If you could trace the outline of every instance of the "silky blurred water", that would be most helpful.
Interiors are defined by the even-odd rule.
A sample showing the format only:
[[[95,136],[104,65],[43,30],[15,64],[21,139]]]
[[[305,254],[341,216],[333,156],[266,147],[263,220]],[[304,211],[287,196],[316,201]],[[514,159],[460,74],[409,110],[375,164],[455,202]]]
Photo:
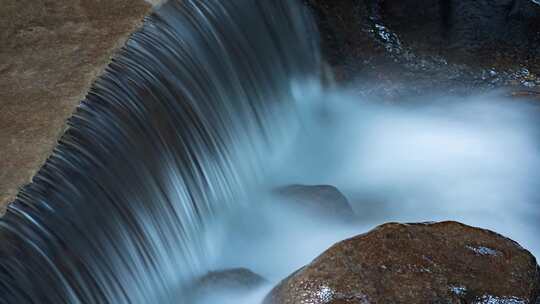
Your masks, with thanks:
[[[281,152],[281,161],[269,175],[268,189],[286,184],[328,184],[337,186],[349,199],[358,216],[358,221],[352,224],[331,222],[323,217],[317,218],[277,202],[275,197],[261,194],[254,198],[249,207],[223,220],[222,224],[210,238],[215,250],[214,269],[246,267],[270,280],[271,284],[249,294],[221,294],[220,303],[231,303],[224,299],[235,299],[236,303],[259,303],[271,286],[306,264],[336,242],[368,231],[376,226],[389,221],[410,222],[453,220],[496,231],[515,240],[536,255],[540,254],[540,240],[537,236],[540,231],[540,178],[540,138],[536,122],[540,117],[540,107],[531,103],[511,101],[497,94],[468,97],[429,96],[404,104],[383,104],[366,100],[343,89],[322,92],[317,100],[303,109],[302,127],[294,141]],[[200,303],[215,303],[216,295],[209,295],[209,299],[202,299]]]
[[[439,94],[391,103],[367,99],[353,89],[366,86],[337,87],[322,74],[317,34],[307,10],[295,1],[217,0],[171,0],[159,7],[130,39],[95,85],[72,118],[55,151],[29,185],[25,186],[0,223],[0,303],[222,303],[257,304],[274,284],[307,263],[337,241],[365,232],[383,222],[456,220],[496,231],[516,240],[536,254],[540,254],[539,223],[540,184],[539,105],[505,99],[498,94],[461,97]],[[359,219],[353,223],[342,223],[307,214],[287,204],[278,204],[272,190],[289,184],[327,184],[336,186],[347,196]],[[243,266],[265,277],[270,283],[249,293],[224,290],[195,299],[186,296],[192,283],[205,272]]]
[[[257,189],[277,147],[288,140],[298,127],[295,109],[300,97],[306,96],[303,83],[318,84],[320,65],[317,44],[318,36],[307,10],[298,2],[285,0],[267,1],[245,0],[171,0],[158,7],[145,21],[143,27],[132,35],[91,89],[68,123],[68,127],[51,156],[29,184],[25,186],[0,220],[0,303],[12,304],[35,303],[189,303],[185,297],[187,285],[210,269],[209,244],[204,236],[213,223],[230,212],[242,208],[241,201]]]

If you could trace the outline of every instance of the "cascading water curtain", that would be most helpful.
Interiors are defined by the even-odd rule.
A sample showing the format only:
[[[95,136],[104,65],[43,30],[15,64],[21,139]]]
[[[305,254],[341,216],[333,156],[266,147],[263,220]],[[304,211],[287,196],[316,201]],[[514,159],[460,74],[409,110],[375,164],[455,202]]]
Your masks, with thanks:
[[[183,287],[189,279],[205,270],[205,249],[201,234],[207,224],[226,208],[231,208],[249,185],[261,162],[274,146],[273,138],[280,132],[278,121],[294,110],[294,87],[292,83],[318,74],[319,60],[313,24],[302,4],[292,0],[176,0],[164,5],[146,19],[141,30],[133,34],[123,49],[93,86],[90,92],[69,122],[69,127],[51,156],[30,184],[25,187],[0,221],[0,303],[180,303]]]

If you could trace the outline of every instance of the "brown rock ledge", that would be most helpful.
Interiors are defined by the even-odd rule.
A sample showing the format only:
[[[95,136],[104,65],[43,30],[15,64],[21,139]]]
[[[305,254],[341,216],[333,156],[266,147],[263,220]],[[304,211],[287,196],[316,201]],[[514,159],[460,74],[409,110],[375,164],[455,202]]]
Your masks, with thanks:
[[[91,83],[107,64],[115,50],[122,46],[127,38],[141,23],[144,16],[149,13],[151,6],[142,0],[8,0],[2,2],[0,12],[0,215],[9,202],[13,200],[21,185],[29,182],[51,152],[63,131],[66,120],[86,94]]]

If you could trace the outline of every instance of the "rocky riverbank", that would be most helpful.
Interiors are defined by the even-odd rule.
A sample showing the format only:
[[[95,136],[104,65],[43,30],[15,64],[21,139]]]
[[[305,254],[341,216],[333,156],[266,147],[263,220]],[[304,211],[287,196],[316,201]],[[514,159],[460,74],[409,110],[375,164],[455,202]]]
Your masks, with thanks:
[[[320,304],[418,303],[493,304],[537,304],[540,300],[540,269],[534,256],[527,250],[514,241],[495,232],[452,221],[418,223],[386,223],[368,232],[338,242],[323,252],[311,262],[293,272],[272,288],[270,281],[247,269],[241,268],[215,271],[202,276],[190,290],[196,303],[207,303],[215,294],[267,294],[262,304],[297,304],[301,303]],[[338,222],[353,227],[359,219],[347,198],[335,187],[327,185],[291,185],[275,189],[276,204],[284,204],[299,214],[318,219],[330,227]]]
[[[362,95],[393,101],[401,101],[423,95],[442,91],[455,94],[468,94],[501,89],[508,91],[510,96],[530,98],[540,100],[540,6],[530,1],[499,0],[491,2],[440,0],[403,1],[367,0],[356,1],[350,0],[337,1],[319,0],[307,0],[315,13],[321,33],[323,50],[326,59],[334,68],[338,82],[353,83],[353,89]]]

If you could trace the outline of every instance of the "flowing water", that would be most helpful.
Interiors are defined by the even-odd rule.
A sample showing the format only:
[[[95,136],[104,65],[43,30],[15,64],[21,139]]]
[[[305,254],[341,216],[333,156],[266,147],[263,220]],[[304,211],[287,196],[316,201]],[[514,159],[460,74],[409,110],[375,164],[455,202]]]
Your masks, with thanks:
[[[471,225],[494,230],[517,241],[536,255],[540,254],[540,212],[539,208],[540,198],[540,135],[536,122],[540,117],[540,106],[532,104],[519,104],[496,95],[482,95],[471,97],[429,96],[403,104],[383,104],[364,100],[356,95],[341,91],[323,93],[317,107],[323,107],[317,111],[312,108],[313,117],[303,120],[303,127],[292,144],[286,147],[269,180],[269,188],[289,184],[335,184],[349,199],[358,217],[357,222],[339,224],[277,203],[275,197],[261,197],[248,210],[243,209],[223,220],[221,228],[211,236],[215,247],[214,269],[246,267],[270,279],[270,284],[253,292],[239,295],[233,290],[208,295],[196,303],[239,303],[246,304],[259,303],[272,286],[316,257],[336,242],[368,231],[378,225],[389,221],[412,222],[455,220]]]
[[[88,96],[69,122],[69,128],[48,161],[10,207],[0,223],[0,303],[177,303],[184,283],[207,269],[206,244],[202,237],[206,228],[216,216],[238,207],[250,190],[255,189],[264,170],[264,165],[277,141],[282,142],[294,126],[286,122],[292,118],[300,84],[318,75],[317,36],[303,7],[290,1],[218,0],[169,1],[146,20],[143,28],[132,36],[123,50],[93,87]]]
[[[343,88],[322,87],[317,35],[309,16],[301,4],[287,0],[187,0],[167,2],[146,20],[143,28],[134,34],[69,122],[70,126],[51,157],[29,185],[25,187],[0,222],[0,303],[259,303],[273,284],[308,262],[333,243],[388,221],[419,221],[452,219],[492,229],[511,237],[536,253],[540,253],[538,237],[540,161],[539,134],[534,122],[540,115],[538,106],[507,101],[495,94],[472,97],[430,96],[396,105],[371,102]],[[335,185],[347,195],[359,219],[351,224],[328,222],[275,202],[269,191],[275,187],[294,183]],[[193,299],[185,296],[192,280],[208,271],[244,266],[267,278],[271,283],[251,293],[222,290]]]

